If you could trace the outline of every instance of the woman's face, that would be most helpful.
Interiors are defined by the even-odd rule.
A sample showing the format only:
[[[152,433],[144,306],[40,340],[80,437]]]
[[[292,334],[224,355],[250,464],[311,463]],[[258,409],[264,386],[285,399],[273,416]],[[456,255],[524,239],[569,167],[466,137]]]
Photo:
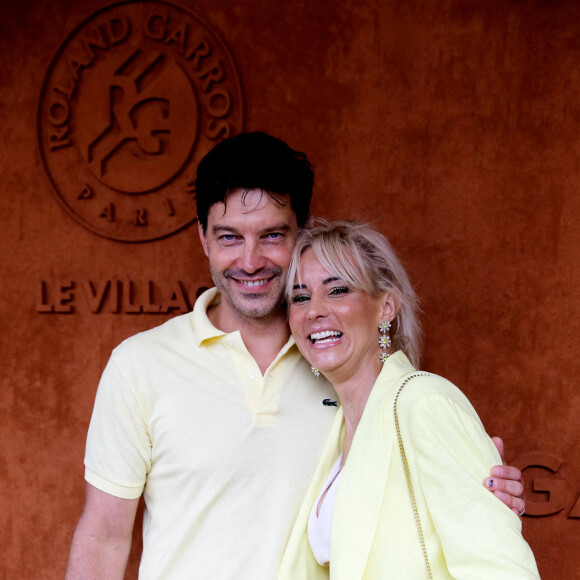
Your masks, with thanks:
[[[289,308],[289,320],[291,331],[301,352],[308,361],[334,383],[347,380],[364,375],[378,376],[381,369],[378,326],[384,318],[384,296],[375,298],[366,293],[352,289],[346,282],[330,274],[320,263],[312,249],[308,249],[302,254],[300,268],[301,286],[296,278]],[[387,320],[391,319],[387,312]]]

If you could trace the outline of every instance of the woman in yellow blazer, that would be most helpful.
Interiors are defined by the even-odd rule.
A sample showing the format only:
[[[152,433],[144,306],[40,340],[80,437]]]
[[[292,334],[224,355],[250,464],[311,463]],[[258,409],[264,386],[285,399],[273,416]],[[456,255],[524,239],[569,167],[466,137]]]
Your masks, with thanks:
[[[290,269],[288,295],[290,326],[298,347],[313,366],[313,373],[322,372],[333,384],[342,404],[293,530],[280,567],[279,580],[313,580],[331,578],[335,580],[407,580],[437,578],[513,580],[539,578],[533,554],[521,534],[521,521],[479,483],[501,459],[467,398],[451,382],[432,374],[416,371],[410,361],[418,360],[420,331],[416,316],[417,300],[403,268],[385,238],[367,226],[343,222],[317,226],[300,234]]]

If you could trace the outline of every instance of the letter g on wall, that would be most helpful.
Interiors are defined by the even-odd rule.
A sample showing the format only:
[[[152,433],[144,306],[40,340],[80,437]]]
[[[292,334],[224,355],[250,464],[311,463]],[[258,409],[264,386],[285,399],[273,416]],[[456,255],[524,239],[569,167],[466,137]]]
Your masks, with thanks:
[[[566,480],[557,475],[564,461],[553,455],[542,452],[531,452],[519,456],[510,462],[524,473],[524,481],[530,485],[534,494],[526,496],[526,510],[525,515],[538,517],[556,515],[566,507]],[[568,515],[569,518],[580,518],[580,497],[577,497]],[[540,500],[541,496],[546,499]],[[546,475],[537,475],[542,473]]]

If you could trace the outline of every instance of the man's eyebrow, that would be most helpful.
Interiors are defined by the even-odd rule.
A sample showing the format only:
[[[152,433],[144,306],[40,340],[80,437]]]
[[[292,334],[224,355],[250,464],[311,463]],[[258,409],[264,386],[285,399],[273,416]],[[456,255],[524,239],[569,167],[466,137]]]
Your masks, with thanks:
[[[257,231],[260,235],[276,231],[288,232],[291,228],[289,224],[282,222]],[[239,233],[238,228],[224,224],[215,224],[211,229],[213,233],[225,232],[234,233]]]
[[[219,232],[223,232],[238,233],[238,230],[235,228],[230,226],[217,224],[212,227],[212,231],[214,234]]]
[[[286,231],[290,230],[290,225],[284,222],[282,222],[282,223],[271,226],[262,230],[262,232],[282,231]]]

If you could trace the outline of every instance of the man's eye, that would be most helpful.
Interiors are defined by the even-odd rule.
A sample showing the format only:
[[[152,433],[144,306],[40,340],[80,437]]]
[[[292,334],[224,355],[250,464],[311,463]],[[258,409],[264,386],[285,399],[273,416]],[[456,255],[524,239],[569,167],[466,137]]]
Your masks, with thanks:
[[[305,294],[298,294],[292,297],[292,303],[297,303],[304,302],[309,300],[309,296]]]
[[[338,286],[330,289],[329,294],[332,295],[345,294],[349,292],[349,288],[346,286]]]
[[[236,240],[238,238],[233,234],[226,234],[219,236],[219,240],[222,242],[232,242]]]
[[[266,238],[270,240],[280,240],[283,236],[283,234],[279,232],[271,232],[266,235]]]

